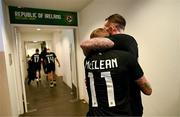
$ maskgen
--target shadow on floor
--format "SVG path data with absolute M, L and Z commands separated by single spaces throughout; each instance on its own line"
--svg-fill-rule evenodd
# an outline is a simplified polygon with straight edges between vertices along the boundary
M 20 117 L 33 116 L 85 116 L 88 109 L 88 104 L 83 101 L 77 100 L 74 96 L 70 88 L 62 81 L 62 77 L 58 77 L 57 80 L 57 84 L 55 87 L 51 88 L 50 88 L 48 83 L 46 79 L 44 78 L 42 79 L 40 84 L 38 86 L 35 81 L 31 82 L 31 85 L 28 86 L 26 82 L 26 92 L 28 107 L 28 113 L 26 113 L 22 115 L 20 115 Z

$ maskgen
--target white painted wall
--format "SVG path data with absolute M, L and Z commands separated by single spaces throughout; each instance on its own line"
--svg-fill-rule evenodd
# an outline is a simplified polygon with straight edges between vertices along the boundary
M 77 88 L 76 72 L 75 74 L 76 68 L 75 69 L 76 64 L 75 60 L 74 39 L 74 34 L 73 29 L 66 29 L 66 28 L 61 31 L 58 31 L 54 32 L 53 37 L 53 50 L 57 56 L 60 62 L 60 68 L 59 68 L 56 63 L 56 74 L 59 76 L 63 76 L 63 80 L 71 89 L 72 87 L 72 82 Z M 71 63 L 72 65 L 72 69 L 71 68 Z M 72 75 L 71 73 L 71 69 L 72 71 Z M 71 56 L 70 54 L 71 52 Z
M 178 12 L 179 10 L 178 15 L 178 21 L 180 21 L 180 8 L 179 6 Z M 179 33 L 180 34 L 180 22 L 178 22 L 177 26 L 178 24 L 178 35 Z M 180 45 L 180 39 L 180 35 L 178 37 L 179 40 L 178 43 Z M 180 51 L 180 46 L 179 46 L 178 45 L 179 49 L 178 47 L 178 53 Z M 180 114 L 180 107 L 179 109 L 179 116 Z M 176 5 L 179 5 L 180 6 L 180 2 Z M 179 102 L 179 108 L 180 106 L 180 100 Z M 179 93 L 179 98 L 180 96 L 180 92 Z M 180 69 L 180 65 L 179 63 L 179 67 Z M 178 89 L 180 90 L 180 88 Z M 179 56 L 180 56 L 180 55 L 179 54 Z M 179 69 L 179 71 L 180 71 L 180 70 Z
M 18 104 L 19 99 L 18 94 L 18 88 L 16 87 L 18 82 L 15 76 L 16 76 L 15 69 L 15 63 L 14 56 L 15 58 L 14 50 L 14 46 L 13 44 L 14 40 L 13 40 L 11 31 L 12 31 L 11 27 L 8 21 L 9 21 L 7 11 L 7 7 L 3 0 L 0 4 L 2 5 L 1 13 L 2 11 L 3 13 L 3 14 L 1 18 L 2 22 L 1 26 L 3 30 L 2 30 L 1 34 L 2 32 L 3 43 L 5 56 L 5 60 L 7 75 L 7 82 L 4 83 L 7 83 L 8 89 L 2 89 L 5 90 L 8 92 L 9 92 L 9 96 L 6 101 L 7 101 L 9 97 L 10 101 L 10 105 L 11 109 L 7 110 L 6 111 L 12 114 L 6 116 L 11 116 L 11 115 L 16 117 L 17 116 L 20 114 L 20 108 L 21 108 Z M 10 60 L 10 54 L 12 58 L 12 65 L 11 62 L 8 60 Z
M 3 35 L 4 34 L 2 34 L 4 29 L 3 24 L 4 22 L 3 15 L 4 17 L 3 13 L 3 9 L 2 4 L 3 6 L 2 0 L 0 0 L 0 27 L 1 25 L 0 30 L 0 52 L 4 50 L 3 41 L 3 37 L 2 39 Z
M 59 44 L 61 45 L 59 45 L 60 49 L 59 47 L 60 54 L 60 58 L 62 62 L 61 63 L 62 70 L 63 80 L 71 89 L 72 87 L 72 81 L 71 76 L 70 61 L 70 45 L 73 37 L 72 34 L 72 29 L 64 29 L 61 34 L 62 34 Z
M 8 86 L 7 73 L 6 64 L 3 63 L 5 63 L 4 50 L 3 39 L 5 35 L 5 30 L 4 21 L 4 17 L 3 19 L 4 15 L 3 13 L 4 9 L 3 8 L 4 4 L 2 0 L 0 0 L 0 60 L 1 58 L 0 65 L 1 69 L 0 70 L 0 81 L 1 79 L 0 86 L 0 116 L 11 116 L 12 114 L 11 105 L 10 94 Z
M 0 40 L 0 51 L 3 51 L 4 50 L 2 38 Z M 0 37 L 2 37 L 2 33 L 0 33 Z M 0 23 L 0 25 L 1 25 L 1 24 Z M 2 32 L 2 31 L 1 30 L 1 32 Z
M 61 41 L 62 35 L 60 31 L 55 31 L 53 34 L 53 38 L 52 42 L 53 46 L 52 47 L 52 51 L 55 52 L 56 55 L 58 60 L 59 60 L 60 64 L 60 66 L 59 68 L 57 62 L 56 65 L 56 71 L 55 71 L 58 76 L 63 76 L 63 67 L 61 66 L 62 64 L 62 55 L 61 51 L 62 53 L 61 48 L 62 48 L 61 45 Z
M 4 50 L 3 41 L 2 35 L 3 36 L 2 34 L 4 29 L 4 27 L 2 27 L 4 22 L 3 15 L 3 11 L 2 4 L 3 6 L 2 1 L 3 0 L 0 0 L 0 4 L 1 2 L 0 7 L 0 27 L 1 25 L 0 30 L 0 51 L 3 51 Z
M 41 49 L 41 42 L 38 42 L 34 43 L 25 43 L 26 55 L 27 58 L 27 55 L 32 56 L 35 52 L 36 49 L 39 49 L 39 54 L 42 50 Z
M 75 48 L 76 50 L 75 46 L 76 48 L 75 43 L 75 41 L 76 37 L 75 39 L 76 33 L 75 31 L 78 29 L 74 29 L 74 31 L 72 28 L 70 35 L 71 33 L 71 43 L 70 50 L 71 48 L 70 52 L 71 50 L 70 57 L 71 66 L 72 76 L 72 81 L 73 85 L 77 88 L 78 83 L 77 85 L 78 80 L 77 82 L 78 79 L 77 78 L 77 67 L 78 65 L 76 59 L 76 52 Z
M 180 7 L 180 0 L 94 0 L 85 8 L 80 12 L 79 35 L 79 42 L 84 39 L 88 39 L 90 33 L 93 29 L 98 27 L 102 27 L 104 23 L 104 19 L 110 15 L 116 13 L 122 14 L 126 18 L 127 22 L 125 33 L 133 35 L 136 39 L 139 45 L 139 61 L 147 77 L 150 81 L 152 85 L 153 91 L 152 96 L 148 97 L 143 95 L 144 112 L 144 116 L 180 116 L 180 73 L 179 75 L 180 67 L 180 36 L 179 23 Z M 84 85 L 84 72 L 83 61 L 84 57 L 81 50 L 78 46 L 77 50 L 78 56 L 78 74 L 80 86 L 80 91 L 85 91 L 80 93 L 80 97 L 87 99 L 87 96 Z
M 31 31 L 33 32 L 21 32 L 21 37 L 23 41 L 45 41 L 52 40 L 52 33 L 49 33 L 45 32 L 47 33 L 43 32 L 37 32 L 39 31 L 35 32 Z
M 3 51 L 4 50 L 4 47 L 3 47 L 3 39 L 2 39 L 2 33 L 0 33 L 0 37 L 1 37 L 0 39 L 0 51 Z M 0 25 L 2 25 L 1 23 L 3 22 L 0 22 Z M 2 31 L 0 31 L 0 32 L 2 32 Z M 3 30 L 1 29 L 1 30 Z
M 17 82 L 16 89 L 17 87 L 18 97 L 17 103 L 18 105 L 18 114 L 22 114 L 24 113 L 24 109 L 23 102 L 26 102 L 26 95 L 23 94 L 25 94 L 25 90 L 23 90 L 23 87 L 25 86 L 21 85 L 25 83 L 24 82 L 22 79 L 21 69 L 19 68 L 21 68 L 20 57 L 20 44 L 22 43 L 18 43 L 20 38 L 20 33 L 17 33 L 17 31 L 15 28 L 12 32 L 13 36 L 13 40 L 15 40 L 14 43 L 14 55 L 17 55 L 12 59 L 14 59 L 15 73 L 15 75 L 14 75 Z M 25 107 L 25 110 L 27 110 L 27 107 Z

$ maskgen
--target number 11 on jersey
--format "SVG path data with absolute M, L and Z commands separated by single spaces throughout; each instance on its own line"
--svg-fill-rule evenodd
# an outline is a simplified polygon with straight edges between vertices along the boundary
M 111 74 L 108 70 L 108 72 L 101 72 L 101 78 L 104 78 L 106 83 L 107 90 L 107 94 L 109 107 L 111 107 L 115 106 L 114 90 L 113 82 L 112 79 Z M 94 77 L 92 72 L 90 72 L 89 71 L 88 76 L 90 79 L 90 85 L 92 100 L 92 105 L 93 107 L 97 107 L 98 105 L 96 94 L 95 89 L 94 81 Z

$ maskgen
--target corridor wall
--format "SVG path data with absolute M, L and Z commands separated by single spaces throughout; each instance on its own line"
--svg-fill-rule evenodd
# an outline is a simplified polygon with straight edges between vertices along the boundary
M 73 30 L 71 29 L 63 29 L 61 33 L 61 36 L 59 40 L 59 46 L 58 44 L 59 48 L 58 46 L 59 50 L 57 52 L 59 51 L 59 53 L 60 51 L 59 56 L 60 54 L 59 59 L 61 59 L 61 65 L 63 76 L 63 80 L 71 89 L 72 87 L 72 80 L 71 71 L 70 56 L 70 46 L 72 42 L 73 38 L 74 40 L 73 34 Z
M 1 25 L 0 30 L 0 68 L 1 66 L 0 73 L 0 82 L 1 80 L 0 85 L 0 116 L 8 116 L 6 115 L 10 116 L 12 114 L 11 111 L 10 98 L 8 97 L 10 97 L 8 86 L 7 74 L 5 60 L 3 41 L 4 33 L 5 28 L 3 24 L 4 22 L 3 15 L 2 0 L 0 0 L 0 27 Z
M 1 81 L 0 85 L 1 89 L 0 94 L 1 95 L 0 102 L 0 116 L 18 116 L 18 113 L 20 113 L 20 108 L 21 108 L 18 104 L 17 88 L 15 87 L 17 84 L 16 77 L 15 79 L 14 63 L 14 49 L 12 37 L 11 32 L 11 26 L 9 25 L 7 13 L 7 8 L 5 2 L 2 0 L 0 0 L 0 37 L 1 35 L 0 39 L 2 43 L 0 43 L 1 51 L 4 53 L 2 54 L 1 55 Z M 3 51 L 2 49 L 3 46 Z
M 57 63 L 56 66 L 56 73 L 58 76 L 62 76 L 64 82 L 71 88 L 72 88 L 72 84 L 77 88 L 76 70 L 76 63 L 74 59 L 75 59 L 74 40 L 74 29 L 69 28 L 65 28 L 63 29 L 59 29 L 59 30 L 54 32 L 53 35 L 53 49 L 56 54 L 58 59 L 59 59 L 60 63 L 60 67 L 59 68 Z

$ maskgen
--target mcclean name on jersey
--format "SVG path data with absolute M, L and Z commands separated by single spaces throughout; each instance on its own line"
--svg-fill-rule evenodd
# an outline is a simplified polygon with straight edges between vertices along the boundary
M 116 58 L 112 59 L 100 60 L 89 60 L 91 61 L 87 60 L 86 59 L 85 66 L 86 68 L 91 70 L 102 69 L 106 69 L 117 68 L 118 67 L 117 60 Z

